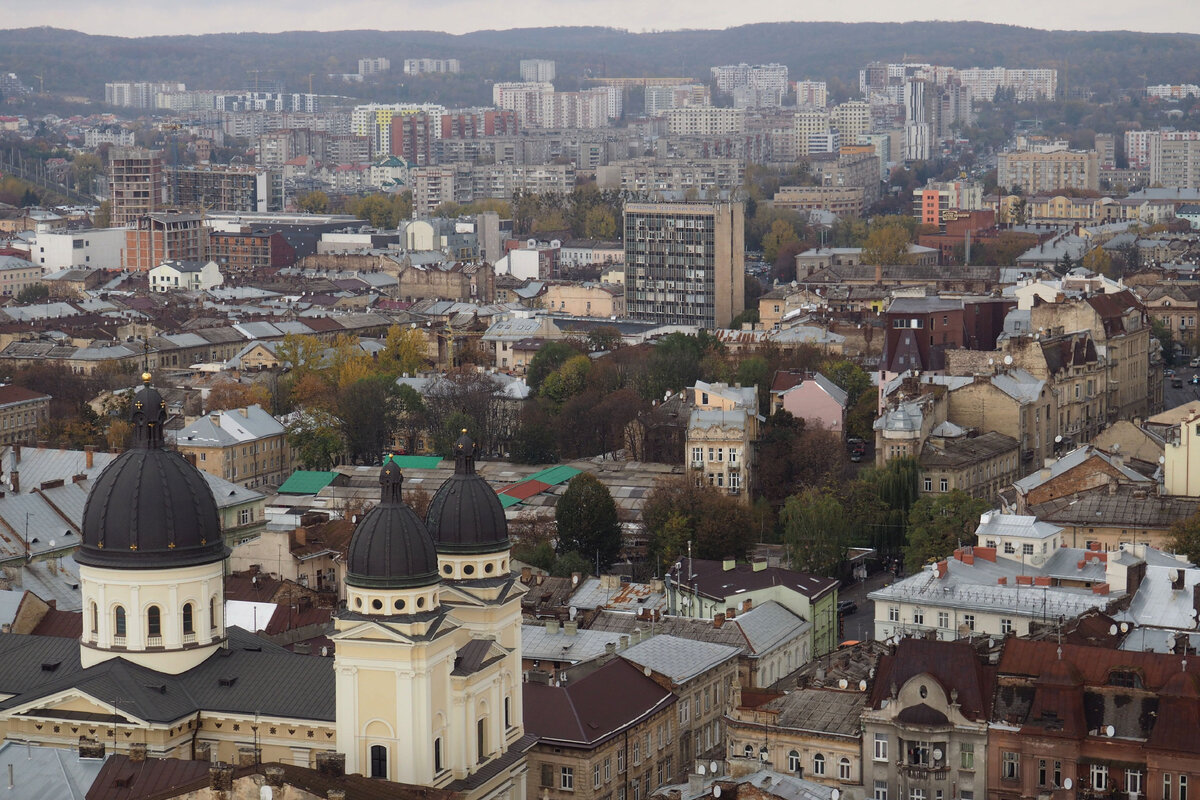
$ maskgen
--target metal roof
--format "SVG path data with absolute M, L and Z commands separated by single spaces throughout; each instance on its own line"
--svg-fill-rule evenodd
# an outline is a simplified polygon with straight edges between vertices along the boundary
M 735 647 L 693 640 L 667 635 L 656 635 L 635 645 L 620 653 L 623 658 L 642 667 L 648 667 L 654 671 L 669 678 L 678 686 L 738 656 L 740 651 Z
M 297 494 L 306 495 L 315 494 L 331 484 L 336 478 L 339 473 L 331 471 L 296 470 L 278 489 L 279 494 Z
M 84 800 L 105 762 L 104 758 L 81 758 L 77 749 L 63 749 L 51 747 L 32 747 L 9 741 L 0 746 L 0 763 L 8 764 L 11 770 L 11 786 L 5 790 L 5 800 L 45 800 L 50 797 L 59 800 Z

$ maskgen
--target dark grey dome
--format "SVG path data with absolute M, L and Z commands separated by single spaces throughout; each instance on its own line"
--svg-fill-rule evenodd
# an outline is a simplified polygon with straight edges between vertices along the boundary
M 475 470 L 473 442 L 464 430 L 455 447 L 456 471 L 439 489 L 430 502 L 427 513 L 426 523 L 439 553 L 454 554 L 479 554 L 500 552 L 510 548 L 505 514 L 497 494 Z
M 363 517 L 352 536 L 347 555 L 347 584 L 363 588 L 401 589 L 431 585 L 438 581 L 438 560 L 433 541 L 423 522 L 402 500 L 402 474 L 398 465 L 389 458 L 380 472 L 381 503 Z
M 180 455 L 163 449 L 163 427 L 167 417 L 165 401 L 147 384 L 135 394 L 130 418 L 134 425 L 134 446 L 105 467 L 90 491 L 83 515 L 81 547 L 74 556 L 77 562 L 88 566 L 140 569 L 201 565 L 224 559 L 228 552 L 222 537 L 217 506 L 205 476 Z

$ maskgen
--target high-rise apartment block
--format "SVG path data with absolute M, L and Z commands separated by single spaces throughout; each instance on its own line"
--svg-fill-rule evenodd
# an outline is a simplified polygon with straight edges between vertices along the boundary
M 390 71 L 390 60 L 383 57 L 375 58 L 362 58 L 358 60 L 358 75 L 363 78 L 381 73 Z
M 167 169 L 172 204 L 178 208 L 230 212 L 264 212 L 281 210 L 283 203 L 282 171 L 248 167 L 209 167 L 205 168 L 183 167 Z
M 555 61 L 542 59 L 521 59 L 519 67 L 521 80 L 527 82 L 553 82 L 556 76 L 556 66 Z
M 404 60 L 403 72 L 408 75 L 415 75 L 429 73 L 445 73 L 458 74 L 461 69 L 460 61 L 456 59 L 410 58 Z
M 1129 166 L 1133 168 L 1149 168 L 1150 158 L 1151 140 L 1174 141 L 1189 141 L 1200 140 L 1200 131 L 1188 130 L 1159 129 L 1157 130 L 1132 130 L 1124 132 L 1125 151 Z
M 825 108 L 828 102 L 827 85 L 825 81 L 800 80 L 794 83 L 797 106 L 801 108 Z
M 744 209 L 742 203 L 627 203 L 624 212 L 626 310 L 629 317 L 664 324 L 691 325 L 707 329 L 728 327 L 732 319 L 744 309 Z
M 708 106 L 711 98 L 709 86 L 699 84 L 680 84 L 682 85 L 658 86 L 650 85 L 645 88 L 645 112 L 648 117 L 657 117 L 672 109 L 694 106 Z
M 780 107 L 789 87 L 787 66 L 779 64 L 752 65 L 742 64 L 711 67 L 711 74 L 719 92 L 733 96 L 735 106 L 744 108 L 751 107 Z
M 1167 188 L 1193 189 L 1200 188 L 1200 141 L 1196 140 L 1167 139 L 1159 137 L 1149 139 L 1149 168 L 1151 185 L 1157 184 Z
M 442 115 L 446 113 L 445 107 L 433 104 L 384 104 L 372 103 L 353 107 L 351 114 L 351 135 L 370 137 L 372 157 L 391 154 L 392 130 L 392 121 L 395 116 L 425 113 L 436 131 L 440 131 L 440 120 Z
M 163 177 L 163 168 L 160 151 L 137 148 L 112 148 L 109 153 L 109 180 L 111 207 L 111 226 L 122 227 L 133 224 L 139 217 L 162 209 L 166 201 L 166 188 Z
M 829 117 L 832 125 L 838 129 L 843 143 L 857 143 L 860 135 L 867 133 L 871 130 L 871 116 L 869 103 L 859 100 L 855 100 L 840 104 L 831 109 Z
M 163 93 L 182 92 L 186 90 L 185 84 L 172 82 L 110 82 L 105 84 L 105 104 L 115 106 L 148 109 L 156 107 L 156 94 Z
M 619 87 L 605 86 L 574 92 L 556 92 L 550 82 L 511 82 L 493 84 L 493 102 L 498 108 L 515 112 L 519 122 L 524 128 L 577 128 L 590 129 L 608 126 L 610 120 L 620 117 L 622 113 L 622 93 Z
M 390 143 L 390 154 L 400 157 L 417 166 L 425 166 L 433 163 L 432 141 L 435 137 L 434 125 L 440 130 L 440 120 L 431 121 L 430 115 L 423 113 L 395 115 L 391 120 Z
M 992 101 L 998 90 L 1003 89 L 1012 92 L 1013 98 L 1016 102 L 1029 102 L 1055 99 L 1057 90 L 1057 69 L 1007 69 L 1003 67 L 993 68 L 971 68 L 958 71 L 958 77 L 964 87 L 970 91 L 973 99 L 977 101 Z

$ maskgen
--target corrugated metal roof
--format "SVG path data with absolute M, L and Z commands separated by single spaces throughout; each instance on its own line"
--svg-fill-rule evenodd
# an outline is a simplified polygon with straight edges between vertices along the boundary
M 500 494 L 516 498 L 519 500 L 524 500 L 542 492 L 550 488 L 550 484 L 534 479 L 530 479 L 512 485 L 502 490 Z
M 566 465 L 559 465 L 541 471 L 529 476 L 529 480 L 536 480 L 551 486 L 566 482 L 583 471 Z
M 339 473 L 331 471 L 319 471 L 297 470 L 279 487 L 278 494 L 298 494 L 302 495 L 315 494 L 332 483 Z
M 441 456 L 397 455 L 390 456 L 391 461 L 403 469 L 436 469 L 443 460 Z

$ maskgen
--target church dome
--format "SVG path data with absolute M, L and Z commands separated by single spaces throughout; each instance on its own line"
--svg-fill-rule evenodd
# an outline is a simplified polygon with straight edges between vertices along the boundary
M 366 514 L 357 525 L 348 548 L 346 584 L 357 587 L 395 589 L 425 586 L 438 582 L 438 563 L 433 541 L 425 525 L 416 514 L 402 499 L 402 475 L 399 466 L 389 459 L 380 472 L 381 498 L 380 504 Z
M 203 565 L 224 559 L 228 552 L 222 537 L 217 503 L 203 474 L 178 453 L 164 449 L 164 426 L 167 419 L 166 405 L 159 393 L 149 385 L 149 373 L 143 376 L 145 385 L 135 393 L 130 419 L 134 426 L 134 445 L 108 465 L 97 478 L 86 501 L 82 525 L 82 543 L 74 558 L 78 563 L 89 566 L 128 569 L 150 569 Z
M 425 522 L 440 554 L 472 554 L 493 553 L 510 549 L 505 513 L 497 494 L 475 470 L 473 442 L 464 430 L 455 447 L 455 472 L 439 489 L 430 502 Z

